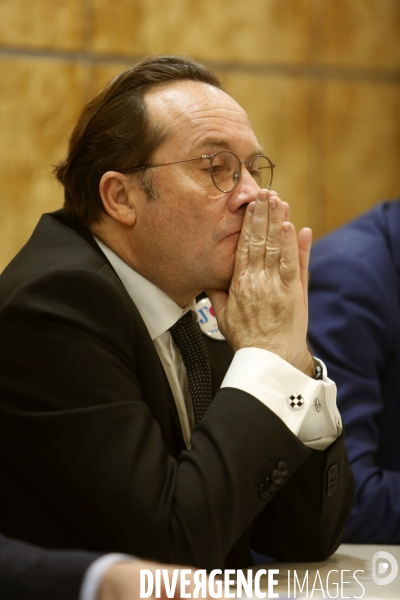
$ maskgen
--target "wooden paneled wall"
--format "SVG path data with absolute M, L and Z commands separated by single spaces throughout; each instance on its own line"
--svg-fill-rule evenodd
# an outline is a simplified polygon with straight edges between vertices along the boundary
M 274 186 L 291 205 L 293 222 L 299 227 L 309 224 L 317 237 L 364 211 L 380 199 L 400 195 L 400 4 L 398 0 L 252 0 L 246 3 L 227 0 L 55 0 L 0 0 L 0 271 L 28 238 L 41 213 L 57 208 L 62 204 L 62 188 L 52 179 L 51 166 L 64 155 L 67 138 L 83 104 L 116 73 L 148 53 L 183 53 L 205 62 L 216 70 L 231 93 L 247 110 L 265 152 L 277 165 Z

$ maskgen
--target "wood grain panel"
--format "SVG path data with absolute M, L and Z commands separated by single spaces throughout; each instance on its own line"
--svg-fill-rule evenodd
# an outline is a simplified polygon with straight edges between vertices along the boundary
M 82 44 L 83 18 L 82 4 L 81 0 L 0 0 L 0 45 L 5 46 L 62 49 L 80 49 Z
M 370 67 L 400 67 L 400 4 L 398 0 L 326 0 L 322 4 L 324 12 L 320 26 L 325 36 L 325 44 L 316 57 L 317 61 L 321 61 L 329 64 L 338 65 Z
M 328 82 L 326 86 L 325 123 L 325 145 L 326 216 L 325 229 L 331 230 L 366 210 L 380 199 L 400 195 L 400 86 L 379 84 Z
M 84 78 L 82 67 L 71 64 L 40 60 L 8 59 L 1 58 L 0 63 L 1 76 L 0 81 L 0 218 L 2 234 L 0 238 L 0 272 L 28 238 L 42 213 L 60 207 L 63 200 L 62 187 L 52 178 L 51 165 L 57 162 L 64 155 L 68 136 L 82 106 L 82 82 Z
M 289 3 L 281 0 L 253 0 L 249 2 L 233 2 L 229 0 L 201 0 L 167 0 L 120 0 L 112 3 L 107 0 L 92 0 L 93 27 L 91 48 L 98 52 L 115 52 L 123 54 L 144 55 L 150 53 L 186 53 L 201 60 L 239 62 L 249 61 L 255 63 L 280 61 L 297 63 L 306 61 L 310 55 L 309 17 L 310 3 L 306 0 L 293 0 Z
M 129 66 L 124 63 L 120 63 L 116 62 L 107 64 L 101 63 L 94 65 L 91 70 L 91 96 L 93 96 L 106 86 L 113 78 Z

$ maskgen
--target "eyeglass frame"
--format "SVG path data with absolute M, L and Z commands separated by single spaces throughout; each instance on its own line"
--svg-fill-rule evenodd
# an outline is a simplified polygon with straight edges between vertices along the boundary
M 251 161 L 247 160 L 240 160 L 236 154 L 230 150 L 221 150 L 209 155 L 203 155 L 199 157 L 166 163 L 136 167 L 129 170 L 129 173 L 136 171 L 165 166 L 200 160 L 210 159 L 210 170 L 212 167 L 212 163 L 216 155 L 220 154 L 222 152 L 227 152 L 233 155 L 237 160 L 240 166 L 239 170 L 236 177 L 234 173 L 234 184 L 232 188 L 226 191 L 219 188 L 214 179 L 213 173 L 210 171 L 211 178 L 216 188 L 223 193 L 230 193 L 236 188 L 240 181 L 241 177 L 241 165 L 244 164 L 250 167 L 256 159 L 261 157 L 266 159 L 270 165 L 271 169 L 271 178 L 267 189 L 270 189 L 273 178 L 273 172 L 275 165 L 267 156 L 260 154 L 254 157 Z

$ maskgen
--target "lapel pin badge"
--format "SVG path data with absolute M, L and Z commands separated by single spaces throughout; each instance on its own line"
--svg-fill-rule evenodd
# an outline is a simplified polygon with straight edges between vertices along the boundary
M 200 326 L 202 332 L 207 336 L 213 339 L 222 341 L 226 339 L 219 330 L 214 310 L 209 299 L 210 298 L 203 298 L 196 303 L 196 307 L 198 322 Z

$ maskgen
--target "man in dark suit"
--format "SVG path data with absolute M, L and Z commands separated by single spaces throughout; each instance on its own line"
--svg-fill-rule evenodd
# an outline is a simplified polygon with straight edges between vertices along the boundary
M 169 578 L 172 582 L 173 568 L 157 563 L 146 562 L 122 555 L 109 555 L 99 556 L 94 553 L 79 551 L 48 550 L 4 537 L 0 533 L 0 600 L 128 600 L 140 599 L 140 570 L 145 569 L 152 572 L 154 578 L 156 569 L 168 569 Z M 174 597 L 180 598 L 180 580 L 178 576 Z M 194 588 L 193 578 L 187 577 L 189 583 L 187 591 L 191 593 Z M 166 597 L 163 583 L 160 588 L 164 597 Z
M 400 445 L 398 441 L 398 424 L 400 420 L 400 409 L 398 381 L 400 370 L 400 310 L 399 306 L 400 280 L 400 200 L 395 202 L 385 202 L 321 240 L 313 247 L 310 266 L 310 338 L 317 355 L 326 362 L 330 374 L 338 384 L 338 403 L 346 429 L 346 441 L 356 486 L 355 500 L 345 533 L 345 540 L 352 543 L 400 544 Z
M 117 551 L 210 569 L 222 565 L 239 568 L 251 563 L 249 548 L 283 559 L 315 560 L 324 559 L 338 547 L 352 497 L 352 481 L 342 438 L 334 385 L 310 355 L 306 342 L 307 318 L 307 271 L 312 232 L 304 228 L 297 237 L 293 225 L 286 220 L 287 207 L 270 187 L 273 165 L 262 153 L 245 111 L 224 91 L 215 75 L 193 60 L 170 56 L 150 58 L 121 74 L 86 106 L 71 137 L 68 156 L 56 171 L 65 188 L 65 209 L 43 217 L 28 243 L 2 275 L 0 286 L 0 478 L 8 493 L 1 496 L 0 523 L 5 533 L 54 547 L 79 547 L 104 551 Z M 195 297 L 208 290 L 219 327 L 228 344 L 211 328 L 207 339 L 189 314 L 196 311 Z

